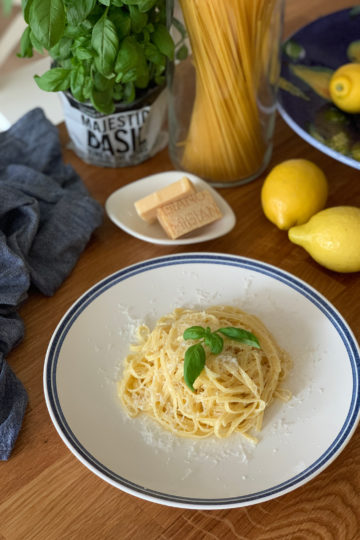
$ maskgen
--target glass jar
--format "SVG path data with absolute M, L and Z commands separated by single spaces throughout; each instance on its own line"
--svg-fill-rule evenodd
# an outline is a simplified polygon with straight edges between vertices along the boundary
M 271 155 L 276 109 L 276 102 L 280 65 L 280 52 L 283 24 L 284 0 L 168 0 L 167 7 L 168 22 L 176 45 L 174 62 L 169 66 L 167 78 L 169 106 L 169 153 L 175 168 L 196 174 L 218 188 L 243 184 L 257 178 L 268 165 Z

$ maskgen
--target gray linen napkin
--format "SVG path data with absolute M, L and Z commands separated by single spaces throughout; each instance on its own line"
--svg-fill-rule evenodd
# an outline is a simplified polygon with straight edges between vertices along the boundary
M 14 346 L 20 342 L 24 335 L 24 325 L 17 312 L 19 306 L 27 297 L 29 287 L 33 284 L 42 294 L 50 296 L 54 293 L 71 271 L 94 231 L 101 223 L 103 214 L 102 207 L 91 198 L 81 179 L 72 167 L 63 162 L 57 128 L 48 121 L 41 109 L 37 108 L 29 112 L 7 131 L 0 134 L 0 460 L 8 460 L 19 433 L 27 403 L 27 392 L 5 359 Z

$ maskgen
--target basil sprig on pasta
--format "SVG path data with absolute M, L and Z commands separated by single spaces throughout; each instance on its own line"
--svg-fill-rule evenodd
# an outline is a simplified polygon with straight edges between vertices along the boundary
M 231 327 L 220 328 L 212 332 L 209 327 L 193 326 L 186 329 L 183 334 L 184 340 L 200 340 L 200 342 L 189 347 L 186 351 L 184 359 L 184 379 L 187 386 L 195 393 L 193 384 L 204 368 L 206 361 L 206 352 L 203 345 L 207 346 L 212 354 L 217 355 L 223 351 L 224 341 L 222 335 L 234 341 L 240 342 L 256 348 L 260 348 L 260 344 L 256 336 L 250 332 L 241 328 Z

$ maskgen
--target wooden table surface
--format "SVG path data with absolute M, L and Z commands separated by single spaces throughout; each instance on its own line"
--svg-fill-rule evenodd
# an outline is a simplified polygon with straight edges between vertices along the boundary
M 0 540 L 57 539 L 204 539 L 309 540 L 314 539 L 348 540 L 360 538 L 360 433 L 358 429 L 340 456 L 327 469 L 305 485 L 288 494 L 261 504 L 236 509 L 213 511 L 201 511 L 172 508 L 145 501 L 122 492 L 94 475 L 73 456 L 61 440 L 52 424 L 45 405 L 42 383 L 43 364 L 48 343 L 62 315 L 81 294 L 101 279 L 122 267 L 151 257 L 200 250 L 235 254 L 255 258 L 273 264 L 305 280 L 335 305 L 348 322 L 359 341 L 360 335 L 360 274 L 338 274 L 327 270 L 317 264 L 300 248 L 290 243 L 286 235 L 266 220 L 261 210 L 259 198 L 264 175 L 255 181 L 242 187 L 222 189 L 221 193 L 232 206 L 237 216 L 237 226 L 225 237 L 188 247 L 156 246 L 136 239 L 117 228 L 105 217 L 103 225 L 96 231 L 72 273 L 54 296 L 48 299 L 33 290 L 21 310 L 26 329 L 25 339 L 9 356 L 8 361 L 29 392 L 29 404 L 17 443 L 9 461 L 0 463 Z M 307 158 L 317 163 L 327 175 L 330 188 L 328 205 L 353 204 L 360 205 L 360 173 L 315 150 L 296 135 L 278 117 L 275 136 L 275 146 L 271 165 L 289 158 Z M 166 149 L 139 167 L 116 170 L 101 169 L 85 164 L 66 148 L 67 135 L 64 126 L 60 126 L 65 158 L 79 172 L 94 198 L 102 204 L 114 190 L 134 180 L 152 173 L 172 169 Z M 287 0 L 285 35 L 321 15 L 350 6 L 352 2 L 337 0 Z

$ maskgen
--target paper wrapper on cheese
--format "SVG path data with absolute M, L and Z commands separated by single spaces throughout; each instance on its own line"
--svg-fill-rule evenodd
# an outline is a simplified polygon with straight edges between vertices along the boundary
M 177 201 L 163 206 L 157 209 L 157 217 L 161 225 L 167 234 L 172 239 L 176 239 L 215 221 L 222 218 L 222 214 L 211 194 L 205 190 L 190 195 Z
M 184 176 L 177 181 L 157 191 L 152 193 L 141 199 L 135 202 L 135 208 L 139 216 L 145 221 L 150 224 L 156 221 L 156 213 L 158 208 L 162 206 L 187 196 L 192 193 L 195 193 L 195 189 L 192 183 L 188 178 Z

